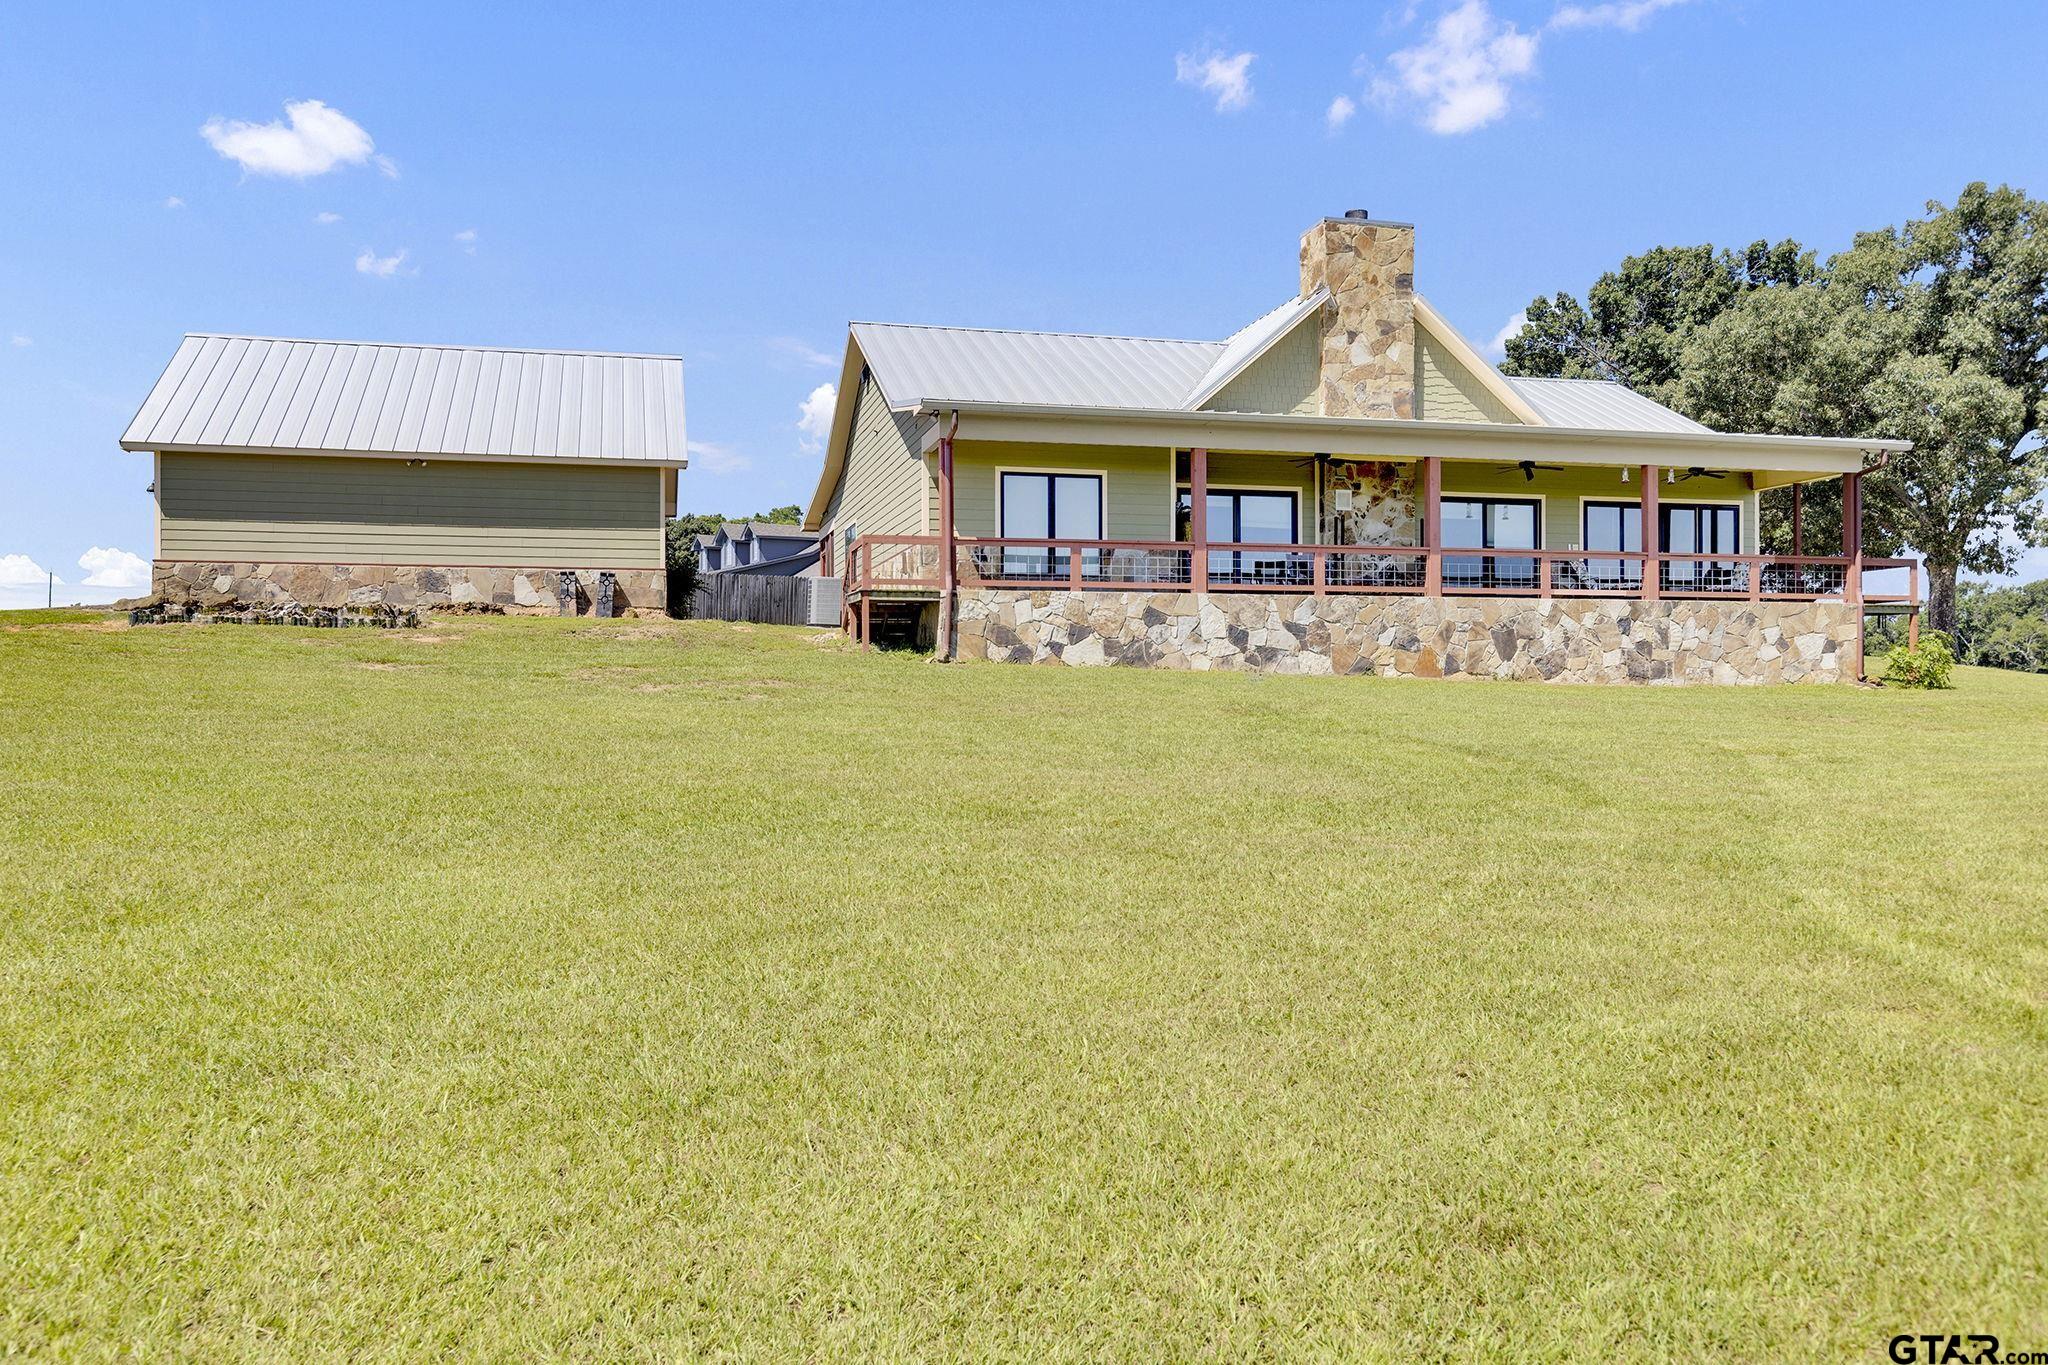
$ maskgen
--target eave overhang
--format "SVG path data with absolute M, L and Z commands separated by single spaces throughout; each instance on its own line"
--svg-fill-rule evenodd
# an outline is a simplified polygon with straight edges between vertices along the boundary
M 131 452 L 284 456 L 291 458 L 389 459 L 435 463 L 511 463 L 565 467 L 626 467 L 677 470 L 687 468 L 687 458 L 645 459 L 420 451 L 389 451 L 358 449 L 323 449 L 168 443 L 124 440 L 119 442 L 120 449 Z
M 1526 459 L 1586 465 L 1645 464 L 1712 467 L 1769 473 L 1826 475 L 1861 471 L 1869 457 L 1910 450 L 1910 442 L 1881 438 L 1855 439 L 1692 432 L 1640 432 L 1504 424 L 1009 404 L 926 399 L 917 410 L 930 415 L 959 414 L 958 440 L 1205 448 L 1222 452 L 1314 454 L 1401 460 L 1429 457 L 1513 462 Z

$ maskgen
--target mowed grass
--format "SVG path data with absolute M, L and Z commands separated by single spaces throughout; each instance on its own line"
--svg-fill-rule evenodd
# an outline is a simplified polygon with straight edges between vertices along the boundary
M 936 665 L 797 630 L 689 623 L 438 620 L 419 633 L 45 624 L 13 617 L 0 648 L 0 1347 L 78 1357 L 1390 1358 L 1875 1358 L 1895 1332 L 1996 1332 L 2010 1348 L 2048 1349 L 2048 679 L 1962 670 L 1957 691 L 1555 688 Z

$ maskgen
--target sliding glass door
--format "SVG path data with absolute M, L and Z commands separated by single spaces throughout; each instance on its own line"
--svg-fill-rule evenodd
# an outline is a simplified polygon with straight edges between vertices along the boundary
M 1446 550 L 1531 550 L 1540 548 L 1540 501 L 1519 499 L 1446 497 L 1441 502 L 1442 541 Z M 1535 587 L 1537 578 L 1534 558 L 1498 554 L 1444 555 L 1441 573 L 1445 587 Z
M 1660 549 L 1667 554 L 1739 555 L 1741 551 L 1741 508 L 1735 504 L 1664 503 L 1659 506 Z M 1583 511 L 1583 544 L 1587 551 L 1641 552 L 1642 546 L 1640 502 L 1586 502 Z M 1733 564 L 1680 561 L 1667 564 L 1661 580 L 1666 586 L 1719 591 L 1737 590 L 1746 584 L 1746 571 Z M 1639 562 L 1589 558 L 1586 562 L 1591 587 L 1641 587 Z
M 1103 479 L 1098 475 L 1005 472 L 1000 475 L 1000 532 L 1001 538 L 1085 540 L 1103 539 Z M 1012 578 L 1066 578 L 1070 571 L 1070 551 L 1057 547 L 1005 546 L 1002 552 L 1002 576 Z M 1083 550 L 1084 572 L 1093 572 L 1100 560 L 1101 550 Z
M 1299 543 L 1299 495 L 1286 491 L 1210 489 L 1207 499 L 1207 534 L 1212 546 L 1229 542 L 1257 545 L 1289 545 Z M 1212 582 L 1292 582 L 1308 572 L 1306 557 L 1275 551 L 1212 549 L 1209 556 L 1209 575 Z M 1176 538 L 1185 541 L 1191 538 L 1191 491 L 1179 489 L 1176 516 Z
M 1713 504 L 1669 504 L 1660 509 L 1662 551 L 1672 554 L 1736 555 L 1740 553 L 1740 510 L 1737 506 Z M 1735 565 L 1682 560 L 1667 565 L 1665 584 L 1677 588 L 1692 587 L 1723 592 L 1737 586 L 1738 576 Z

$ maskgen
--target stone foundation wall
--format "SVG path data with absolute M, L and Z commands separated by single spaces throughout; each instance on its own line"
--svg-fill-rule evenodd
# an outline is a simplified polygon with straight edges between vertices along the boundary
M 1391 677 L 1493 678 L 1565 682 L 1724 683 L 1826 682 L 1853 679 L 1859 612 L 1840 602 L 1788 603 L 1335 595 L 1323 598 L 1290 594 L 1058 592 L 968 588 L 960 593 L 958 656 L 993 661 L 1256 671 L 1286 674 L 1369 674 Z
M 225 562 L 217 563 L 157 561 L 153 566 L 152 591 L 156 599 L 214 610 L 297 603 L 308 608 L 375 605 L 450 610 L 475 610 L 556 614 L 557 569 Z M 667 582 L 665 570 L 615 570 L 614 611 L 622 615 L 665 615 Z M 579 613 L 591 613 L 597 593 L 597 570 L 577 570 Z

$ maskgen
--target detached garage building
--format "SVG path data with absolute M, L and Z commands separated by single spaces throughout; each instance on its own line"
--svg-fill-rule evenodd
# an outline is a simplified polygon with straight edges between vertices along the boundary
M 670 356 L 336 342 L 189 334 L 121 439 L 123 449 L 154 453 L 157 526 L 153 589 L 164 600 L 208 605 L 414 605 L 553 609 L 559 573 L 573 571 L 590 601 L 597 573 L 612 572 L 620 609 L 665 609 L 665 522 L 675 511 L 677 473 L 685 464 L 682 362 Z

